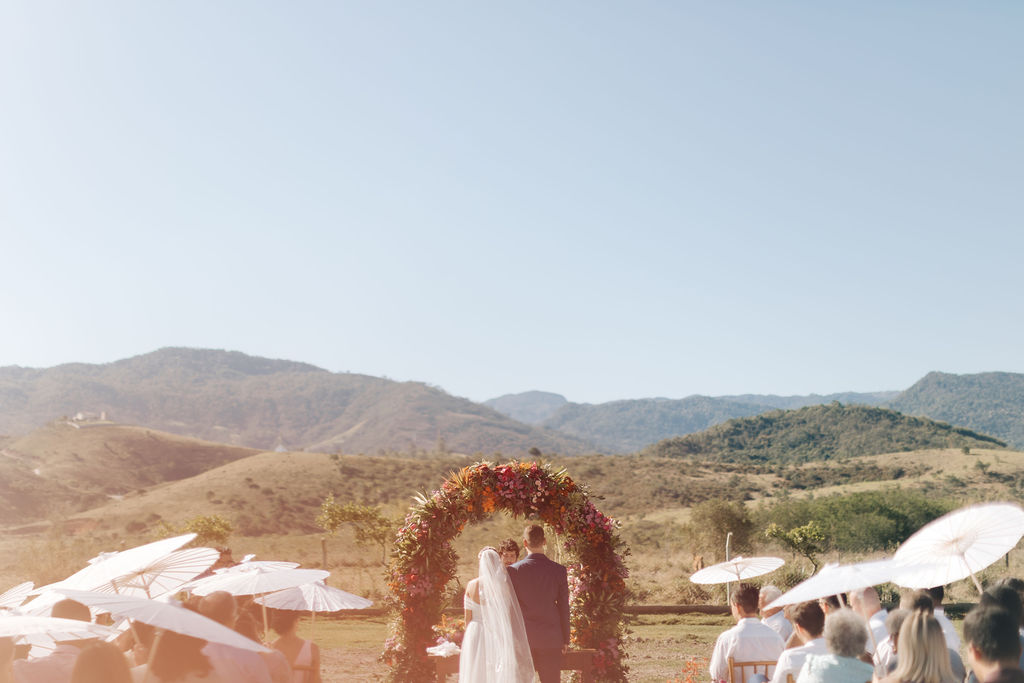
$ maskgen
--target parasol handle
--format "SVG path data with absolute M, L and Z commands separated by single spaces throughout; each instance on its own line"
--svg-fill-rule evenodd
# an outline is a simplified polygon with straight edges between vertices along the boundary
M 979 592 L 979 596 L 984 593 L 983 589 L 973 570 L 968 567 L 969 573 L 970 571 L 970 576 Z

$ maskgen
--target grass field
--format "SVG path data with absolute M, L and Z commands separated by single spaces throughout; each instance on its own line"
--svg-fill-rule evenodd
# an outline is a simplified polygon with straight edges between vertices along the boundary
M 686 614 L 682 615 L 637 616 L 633 618 L 625 646 L 630 681 L 641 683 L 661 683 L 682 676 L 683 667 L 688 660 L 697 660 L 701 671 L 705 673 L 715 638 L 733 623 L 727 615 Z M 376 659 L 388 634 L 384 617 L 354 617 L 327 621 L 318 620 L 313 635 L 310 620 L 304 620 L 299 631 L 302 637 L 314 639 L 321 648 L 324 683 L 339 683 L 343 681 L 383 681 L 388 668 Z

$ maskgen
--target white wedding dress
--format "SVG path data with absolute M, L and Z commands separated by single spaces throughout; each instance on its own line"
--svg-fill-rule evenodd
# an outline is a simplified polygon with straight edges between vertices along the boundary
M 487 549 L 480 554 L 479 590 L 480 603 L 464 596 L 464 609 L 471 611 L 472 617 L 466 627 L 461 648 L 459 671 L 459 683 L 532 683 L 534 671 L 521 611 L 507 572 L 495 550 Z

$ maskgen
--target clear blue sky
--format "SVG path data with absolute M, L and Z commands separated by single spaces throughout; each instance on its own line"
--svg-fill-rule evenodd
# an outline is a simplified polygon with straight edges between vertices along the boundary
M 5 0 L 0 12 L 0 365 L 48 366 L 70 361 L 105 362 L 174 345 L 231 349 L 397 379 L 426 381 L 475 400 L 531 389 L 555 391 L 582 403 L 637 397 L 903 389 L 928 372 L 1024 371 L 1022 259 L 1024 252 L 1024 3 L 865 2 L 177 2 Z

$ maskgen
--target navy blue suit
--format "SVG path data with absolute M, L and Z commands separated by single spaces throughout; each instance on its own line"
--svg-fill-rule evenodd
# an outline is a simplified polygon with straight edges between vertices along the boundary
M 530 553 L 522 560 L 507 568 L 520 605 L 535 667 L 543 683 L 560 680 L 561 660 L 561 648 L 570 643 L 569 602 L 567 571 L 565 567 L 551 560 L 544 553 Z

